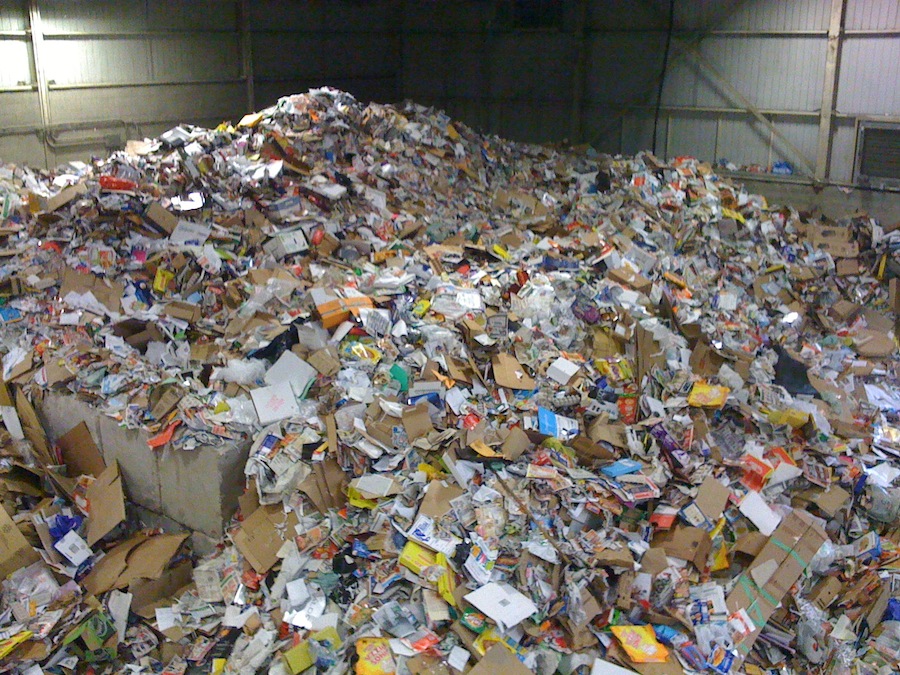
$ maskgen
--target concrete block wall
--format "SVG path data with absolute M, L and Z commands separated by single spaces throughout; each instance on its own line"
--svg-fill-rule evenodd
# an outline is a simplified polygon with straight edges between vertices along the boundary
M 82 421 L 86 423 L 105 460 L 118 462 L 124 481 L 127 498 L 145 509 L 162 515 L 186 527 L 214 538 L 220 537 L 237 507 L 237 500 L 244 487 L 243 469 L 249 453 L 250 441 L 228 443 L 220 447 L 203 446 L 193 451 L 155 450 L 146 445 L 150 434 L 141 430 L 130 430 L 119 426 L 117 422 L 70 393 L 49 392 L 37 407 L 49 437 L 54 441 Z

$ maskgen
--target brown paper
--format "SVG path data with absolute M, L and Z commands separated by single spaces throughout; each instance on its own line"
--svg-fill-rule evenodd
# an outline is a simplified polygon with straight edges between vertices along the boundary
M 502 353 L 493 357 L 492 362 L 494 379 L 498 386 L 511 389 L 520 390 L 530 390 L 534 389 L 536 385 L 534 380 L 527 373 L 524 368 L 513 355 Z
M 293 511 L 288 514 L 284 514 L 283 507 L 279 505 L 263 506 L 249 516 L 232 536 L 235 545 L 257 573 L 264 574 L 278 561 L 276 554 L 284 543 L 286 537 L 293 537 L 297 519 Z
M 60 449 L 63 460 L 69 470 L 71 476 L 89 475 L 97 477 L 105 470 L 106 464 L 85 422 L 81 422 L 67 432 L 57 440 L 57 444 Z
M 126 518 L 124 495 L 122 480 L 117 462 L 114 460 L 87 489 L 86 494 L 90 511 L 87 523 L 86 541 L 90 547 L 109 533 Z

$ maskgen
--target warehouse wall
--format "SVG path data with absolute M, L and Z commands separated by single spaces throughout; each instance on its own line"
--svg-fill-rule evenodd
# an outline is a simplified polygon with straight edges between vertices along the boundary
M 120 147 L 127 138 L 156 134 L 182 120 L 212 125 L 241 111 L 244 86 L 236 4 L 210 1 L 139 2 L 132 0 L 93 0 L 89 2 L 70 2 L 63 0 L 41 0 L 33 2 L 7 2 L 0 6 L 0 54 L 0 88 L 3 133 L 0 137 L 0 157 L 42 166 Z
M 558 23 L 553 12 L 546 27 L 517 31 L 504 19 L 501 2 L 420 3 L 405 13 L 404 92 L 418 100 L 439 104 L 456 116 L 513 138 L 556 142 L 565 138 L 588 142 L 605 151 L 631 153 L 653 146 L 654 109 L 666 38 L 669 4 L 668 0 L 568 2 Z M 660 155 L 692 154 L 710 160 L 725 158 L 736 164 L 768 166 L 784 159 L 801 172 L 815 170 L 832 0 L 676 0 L 673 39 L 656 140 Z M 831 132 L 830 179 L 849 182 L 852 178 L 857 117 L 900 118 L 900 4 L 893 0 L 846 0 L 839 58 L 836 103 Z M 774 125 L 774 131 L 747 112 L 743 96 Z M 689 52 L 689 46 L 700 52 L 699 60 Z
M 68 0 L 22 0 L 0 3 L 0 159 L 45 167 L 110 151 L 131 138 L 156 135 L 180 121 L 213 126 L 224 120 L 235 120 L 248 110 L 273 103 L 280 95 L 327 84 L 349 90 L 364 100 L 399 101 L 400 47 L 399 2 L 308 2 L 265 0 L 98 0 L 75 2 Z M 42 114 L 41 95 L 47 102 Z
M 631 153 L 653 145 L 653 116 L 668 24 L 669 0 L 369 0 L 219 0 L 92 0 L 18 0 L 0 4 L 0 158 L 42 165 L 104 151 L 130 137 L 155 134 L 179 120 L 210 125 L 273 102 L 280 95 L 327 83 L 350 91 L 362 99 L 393 101 L 405 98 L 436 105 L 476 127 L 520 140 L 589 142 L 604 151 Z M 671 51 L 655 145 L 660 155 L 693 154 L 709 160 L 725 158 L 739 165 L 768 165 L 783 159 L 806 173 L 815 169 L 832 0 L 676 0 Z M 834 114 L 830 122 L 830 179 L 851 181 L 858 117 L 900 118 L 900 5 L 894 0 L 845 0 Z M 774 126 L 774 131 L 746 111 L 749 102 Z

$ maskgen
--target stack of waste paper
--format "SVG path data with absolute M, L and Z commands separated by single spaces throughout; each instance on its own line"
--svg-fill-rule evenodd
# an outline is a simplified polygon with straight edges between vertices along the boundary
M 900 300 L 900 223 L 880 223 L 862 213 L 843 221 L 766 203 L 692 158 L 621 157 L 515 143 L 477 133 L 432 108 L 362 104 L 344 92 L 319 88 L 212 130 L 183 125 L 104 158 L 43 171 L 8 165 L 0 169 L 0 337 L 2 341 L 0 508 L 0 673 L 357 673 L 361 675 L 697 673 L 891 673 L 900 665 L 900 366 L 896 343 Z M 135 508 L 129 496 L 143 477 L 122 474 L 113 443 L 80 425 L 64 436 L 48 433 L 46 401 L 82 400 L 141 437 L 160 462 L 210 446 L 246 452 L 245 489 L 223 540 L 212 546 Z M 188 496 L 207 476 L 195 475 L 181 487 Z

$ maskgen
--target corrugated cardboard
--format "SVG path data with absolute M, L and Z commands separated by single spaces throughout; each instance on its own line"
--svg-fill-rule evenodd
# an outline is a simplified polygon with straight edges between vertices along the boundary
M 11 573 L 40 559 L 39 553 L 32 547 L 4 508 L 0 507 L 0 578 L 5 578 Z
M 468 675 L 530 675 L 531 671 L 506 647 L 501 644 L 495 644 L 488 649 L 480 661 L 469 671 Z
M 709 475 L 700 486 L 695 502 L 703 513 L 711 522 L 715 523 L 722 515 L 731 494 L 731 490 Z
M 428 410 L 428 403 L 424 401 L 412 407 L 405 408 L 402 414 L 402 422 L 407 434 L 409 440 L 413 441 L 426 435 L 434 430 Z
M 640 293 L 649 294 L 652 289 L 652 281 L 640 274 L 633 272 L 627 268 L 612 269 L 608 271 L 606 277 L 613 281 L 629 287 Z
M 161 330 L 152 322 L 147 322 L 134 319 L 127 319 L 112 326 L 113 335 L 114 334 L 125 339 L 126 343 L 144 353 L 149 343 L 154 341 L 159 342 L 165 342 L 165 337 Z
M 810 592 L 807 599 L 817 605 L 820 609 L 824 609 L 828 607 L 840 593 L 842 589 L 842 584 L 837 578 L 829 576 L 819 580 Z
M 111 463 L 87 489 L 86 494 L 89 505 L 90 513 L 87 522 L 87 529 L 86 538 L 88 545 L 92 546 L 109 533 L 126 518 L 124 495 L 122 480 L 117 461 Z
M 178 301 L 174 301 L 165 305 L 164 311 L 168 316 L 185 321 L 189 323 L 195 323 L 200 320 L 202 314 L 201 307 L 197 304 Z
M 427 491 L 420 504 L 418 514 L 427 516 L 435 520 L 438 520 L 447 514 L 451 508 L 450 502 L 464 493 L 462 489 L 456 485 L 445 481 L 433 480 L 429 482 Z
M 502 353 L 495 355 L 492 359 L 492 363 L 494 379 L 498 386 L 516 390 L 533 390 L 536 386 L 534 379 L 529 376 L 522 365 L 518 361 L 515 357 L 507 353 Z
M 152 202 L 144 214 L 144 218 L 167 234 L 171 234 L 178 223 L 178 217 L 168 211 L 158 202 Z
M 65 298 L 71 292 L 82 294 L 89 292 L 103 305 L 111 312 L 116 313 L 121 312 L 121 300 L 125 291 L 125 285 L 119 282 L 108 279 L 102 279 L 92 274 L 82 274 L 71 268 L 67 267 L 64 271 L 59 293 L 59 298 Z
M 42 210 L 50 212 L 55 211 L 81 196 L 87 193 L 88 189 L 86 183 L 76 183 L 78 184 L 67 186 L 54 196 L 48 199 L 39 198 L 36 200 Z
M 67 432 L 57 440 L 57 444 L 60 449 L 63 461 L 68 468 L 72 477 L 83 475 L 99 476 L 106 468 L 106 464 L 85 422 L 81 422 Z
M 705 569 L 707 560 L 712 544 L 709 535 L 705 530 L 695 527 L 677 527 L 669 531 L 657 532 L 652 541 L 653 547 L 661 547 L 666 551 L 667 555 L 693 563 L 701 571 Z
M 730 611 L 747 610 L 757 629 L 738 643 L 739 657 L 745 657 L 778 604 L 809 564 L 812 558 L 828 536 L 802 512 L 795 510 L 785 516 L 749 567 L 741 575 L 726 601 Z
M 298 521 L 293 511 L 288 514 L 284 513 L 283 508 L 280 504 L 271 506 L 262 506 L 245 520 L 232 537 L 236 547 L 258 573 L 265 574 L 278 560 L 276 554 L 284 543 L 284 536 L 292 536 Z
M 150 619 L 154 617 L 156 606 L 172 605 L 172 598 L 191 583 L 192 564 L 190 560 L 186 560 L 166 570 L 156 578 L 152 579 L 147 578 L 137 579 L 131 582 L 128 587 L 128 592 L 132 594 L 131 611 L 145 619 Z

